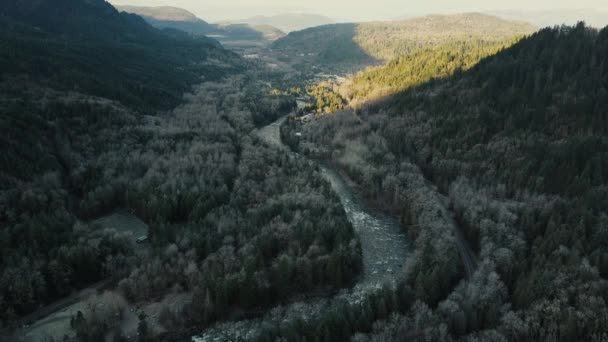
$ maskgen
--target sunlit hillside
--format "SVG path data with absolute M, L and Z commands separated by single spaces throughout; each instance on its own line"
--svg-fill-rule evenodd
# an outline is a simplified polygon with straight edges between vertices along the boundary
M 479 63 L 481 59 L 491 56 L 515 43 L 524 36 L 495 41 L 475 40 L 449 43 L 436 47 L 425 48 L 409 54 L 404 54 L 379 67 L 372 67 L 358 73 L 340 86 L 339 92 L 353 107 L 357 107 L 370 100 L 380 100 L 386 97 L 419 85 L 434 79 L 444 78 L 469 69 Z
M 457 15 L 437 16 L 430 16 L 402 21 L 386 22 L 377 22 L 357 24 L 339 24 L 323 26 L 292 33 L 272 45 L 274 49 L 296 56 L 300 55 L 309 56 L 308 60 L 325 65 L 339 63 L 370 63 L 388 60 L 423 49 L 436 47 L 449 43 L 461 42 L 482 41 L 490 43 L 503 42 L 508 39 L 530 33 L 537 29 L 533 26 L 523 22 L 509 21 L 486 15 L 473 13 Z

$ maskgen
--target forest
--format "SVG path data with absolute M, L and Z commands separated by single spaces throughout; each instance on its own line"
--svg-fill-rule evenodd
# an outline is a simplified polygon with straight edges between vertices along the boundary
M 478 64 L 481 59 L 493 55 L 517 42 L 519 37 L 510 41 L 506 40 L 495 42 L 484 40 L 467 40 L 460 42 L 451 42 L 436 48 L 429 48 L 395 58 L 383 66 L 369 68 L 358 73 L 345 84 L 341 85 L 338 92 L 344 97 L 351 107 L 356 108 L 361 104 L 382 99 L 435 79 L 445 78 L 467 70 Z
M 361 271 L 361 247 L 339 201 L 315 165 L 265 145 L 251 132 L 294 110 L 295 102 L 292 96 L 276 94 L 258 78 L 261 72 L 254 67 L 243 73 L 244 60 L 214 44 L 201 44 L 195 39 L 148 29 L 160 40 L 191 49 L 186 56 L 177 48 L 167 55 L 167 66 L 154 56 L 137 59 L 109 59 L 101 54 L 95 63 L 88 59 L 96 52 L 87 48 L 110 46 L 124 52 L 132 48 L 102 38 L 56 50 L 61 56 L 52 55 L 54 43 L 46 38 L 38 40 L 7 33 L 4 43 L 19 42 L 16 50 L 3 50 L 5 72 L 0 87 L 0 148 L 0 298 L 0 328 L 6 328 L 45 305 L 95 283 L 109 280 L 112 291 L 100 299 L 107 305 L 125 305 L 163 301 L 167 295 L 188 294 L 192 299 L 179 308 L 165 308 L 159 320 L 165 332 L 179 333 L 195 327 L 203 327 L 219 319 L 251 314 L 298 294 L 313 291 L 329 292 L 351 285 Z M 132 213 L 149 225 L 149 247 L 136 246 L 133 234 L 102 228 L 93 221 L 117 210 Z M 117 319 L 80 313 L 72 322 L 80 341 L 97 341 L 108 336 L 123 337 Z M 146 327 L 144 319 L 139 340 L 154 340 L 161 327 Z M 27 46 L 52 52 L 41 57 L 54 66 L 40 65 Z M 127 79 L 119 70 L 140 67 L 142 79 Z M 110 6 L 107 23 L 122 23 L 123 16 Z M 25 20 L 3 23 L 15 29 L 30 29 Z M 83 1 L 82 16 L 86 17 L 90 6 L 102 5 Z M 63 39 L 50 29 L 39 33 L 57 40 Z M 101 63 L 95 73 L 88 72 L 89 64 Z M 145 44 L 146 38 L 135 38 L 131 45 Z M 158 71 L 159 88 L 147 77 L 154 77 Z M 49 4 L 43 2 L 33 10 L 35 14 Z M 48 74 L 40 72 L 33 65 L 47 68 Z M 61 73 L 73 70 L 73 80 Z M 189 70 L 193 58 L 201 62 Z M 126 87 L 114 92 L 113 85 Z M 165 99 L 155 91 L 169 94 Z
M 187 103 L 164 117 L 143 117 L 115 104 L 92 104 L 90 99 L 74 99 L 52 102 L 38 112 L 30 109 L 31 122 L 18 119 L 28 108 L 12 108 L 11 121 L 2 123 L 5 128 L 25 124 L 40 125 L 38 133 L 49 143 L 32 150 L 24 149 L 27 144 L 12 139 L 27 139 L 32 137 L 8 136 L 6 150 L 20 146 L 12 160 L 3 161 L 3 196 L 2 275 L 0 283 L 4 320 L 10 320 L 31 311 L 41 304 L 67 294 L 74 289 L 108 277 L 115 279 L 123 296 L 132 301 L 161 299 L 169 291 L 193 291 L 195 299 L 182 315 L 190 320 L 175 319 L 183 324 L 202 325 L 231 313 L 234 306 L 246 310 L 270 304 L 293 294 L 319 287 L 338 288 L 348 285 L 360 270 L 360 247 L 337 199 L 314 167 L 301 160 L 293 160 L 266 146 L 247 134 L 256 126 L 245 94 L 248 80 L 232 79 L 223 84 L 207 83 L 187 98 Z M 120 208 L 128 208 L 150 225 L 151 254 L 135 253 L 132 239 L 112 231 L 103 231 L 85 222 Z M 257 103 L 258 109 L 272 114 L 263 103 Z M 21 160 L 21 153 L 32 155 L 32 161 Z
M 608 73 L 605 68 L 608 45 L 608 29 L 598 31 L 582 24 L 572 27 L 566 26 L 544 29 L 485 59 L 468 70 L 446 78 L 433 80 L 377 101 L 368 102 L 355 111 L 345 110 L 304 125 L 292 119 L 283 126 L 283 136 L 294 148 L 314 157 L 329 160 L 356 182 L 367 197 L 391 210 L 408 224 L 416 242 L 416 254 L 406 271 L 407 278 L 394 293 L 386 292 L 384 304 L 371 297 L 371 304 L 351 305 L 327 314 L 306 326 L 294 323 L 269 332 L 267 336 L 286 336 L 295 341 L 302 337 L 323 339 L 335 329 L 357 341 L 401 340 L 411 335 L 425 340 L 512 341 L 602 341 L 607 338 L 605 326 L 608 315 L 607 244 L 607 108 Z M 448 272 L 459 268 L 457 256 L 449 257 L 450 235 L 444 216 L 435 214 L 443 208 L 452 213 L 478 257 L 480 266 L 467 281 L 459 281 L 463 275 Z M 335 328 L 309 333 L 314 324 L 329 325 Z M 301 139 L 293 136 L 294 130 L 303 134 Z

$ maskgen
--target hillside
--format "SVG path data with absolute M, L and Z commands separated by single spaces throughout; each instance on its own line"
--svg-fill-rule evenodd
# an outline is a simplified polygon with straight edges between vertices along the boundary
M 136 14 L 142 17 L 151 25 L 159 29 L 170 29 L 179 30 L 190 34 L 211 36 L 221 41 L 238 41 L 242 40 L 259 41 L 273 41 L 282 37 L 285 35 L 282 31 L 269 25 L 261 24 L 210 24 L 197 17 L 196 15 L 184 9 L 164 6 L 154 7 L 122 6 L 116 6 L 120 11 Z
M 438 47 L 444 44 L 468 41 L 483 41 L 491 43 L 502 41 L 533 32 L 535 28 L 527 23 L 508 21 L 485 15 L 472 13 L 468 14 L 441 16 L 437 15 L 417 18 L 403 21 L 363 23 L 359 24 L 337 24 L 307 29 L 299 32 L 293 32 L 273 44 L 273 48 L 294 57 L 305 56 L 309 62 L 323 65 L 348 64 L 372 64 L 376 62 L 385 61 L 426 48 Z
M 29 2 L 14 0 L 6 0 L 0 5 L 3 23 L 11 28 L 21 25 L 26 25 L 39 28 L 48 33 L 67 36 L 71 39 L 91 38 L 105 42 L 123 43 L 143 40 L 158 39 L 156 32 L 140 18 L 124 14 L 119 14 L 115 8 L 103 0 L 78 1 L 74 2 L 67 0 Z
M 33 81 L 61 90 L 72 90 L 120 101 L 124 104 L 142 109 L 170 108 L 180 102 L 181 94 L 204 75 L 215 79 L 225 72 L 209 65 L 204 61 L 219 58 L 227 60 L 226 69 L 238 67 L 239 62 L 237 56 L 221 48 L 217 41 L 203 37 L 192 38 L 178 32 L 162 32 L 150 26 L 138 16 L 119 12 L 104 1 L 45 0 L 26 4 L 22 1 L 10 0 L 0 5 L 5 16 L 0 19 L 0 41 L 4 48 L 0 51 L 1 67 L 4 77 L 27 77 Z
M 217 80 L 241 70 L 244 64 L 239 57 L 225 50 L 215 41 L 203 37 L 195 39 L 180 33 L 164 33 L 150 26 L 139 17 L 119 12 L 103 0 L 44 0 L 35 2 L 11 0 L 0 4 L 0 121 L 2 155 L 0 159 L 0 222 L 2 238 L 0 244 L 0 329 L 5 322 L 37 309 L 42 304 L 68 294 L 72 290 L 101 279 L 103 258 L 125 248 L 111 237 L 98 245 L 99 249 L 88 251 L 86 257 L 75 255 L 80 237 L 86 240 L 85 233 L 72 231 L 82 201 L 83 189 L 97 179 L 91 175 L 75 176 L 91 166 L 91 160 L 106 152 L 111 144 L 128 145 L 132 142 L 125 133 L 142 124 L 142 114 L 154 114 L 174 108 L 201 78 Z M 21 192 L 41 199 L 38 205 L 26 209 L 20 197 Z M 50 280 L 55 274 L 62 274 L 60 281 Z
M 378 100 L 427 82 L 433 79 L 445 78 L 467 70 L 475 66 L 484 58 L 494 55 L 501 50 L 507 48 L 518 41 L 521 37 L 496 41 L 475 40 L 449 43 L 436 47 L 421 48 L 420 50 L 395 58 L 386 64 L 379 67 L 368 68 L 356 74 L 340 85 L 338 92 L 352 107 L 356 108 L 369 101 Z
M 417 252 L 407 275 L 407 280 L 397 292 L 410 294 L 408 303 L 392 308 L 399 314 L 387 320 L 380 318 L 371 329 L 359 319 L 370 314 L 357 306 L 330 313 L 304 327 L 282 327 L 282 331 L 312 339 L 326 337 L 323 333 L 310 333 L 313 326 L 332 324 L 343 328 L 341 338 L 363 331 L 357 341 L 393 341 L 406 334 L 415 334 L 425 340 L 537 341 L 542 340 L 605 340 L 605 318 L 608 313 L 608 255 L 606 227 L 608 214 L 608 72 L 604 66 L 608 63 L 608 28 L 598 32 L 580 24 L 575 27 L 544 29 L 485 59 L 467 71 L 425 83 L 364 106 L 355 112 L 347 111 L 325 116 L 305 126 L 294 120 L 284 128 L 283 134 L 296 149 L 331 161 L 354 179 L 368 198 L 385 208 L 391 208 L 411 227 L 410 232 L 416 239 Z M 440 209 L 445 206 L 449 208 L 479 257 L 479 270 L 468 281 L 452 285 L 447 275 L 459 265 L 443 255 L 445 248 L 451 244 Z M 375 300 L 385 318 L 388 301 Z
M 266 25 L 258 25 L 256 26 L 248 24 L 218 24 L 216 26 L 217 30 L 214 36 L 221 41 L 236 41 L 241 40 L 264 41 L 274 41 L 285 36 L 285 33 L 274 27 Z
M 204 35 L 210 34 L 217 31 L 216 27 L 207 23 L 192 13 L 184 9 L 173 7 L 162 6 L 156 7 L 119 6 L 115 7 L 120 11 L 136 14 L 142 17 L 151 25 L 160 29 L 169 28 L 179 30 L 193 34 Z
M 257 24 L 259 25 L 255 25 L 251 26 L 253 30 L 254 30 L 262 34 L 265 39 L 269 41 L 275 41 L 285 36 L 287 34 L 286 33 L 279 29 L 273 26 L 265 24 Z
M 137 14 L 143 17 L 149 18 L 161 21 L 171 21 L 194 22 L 199 21 L 206 24 L 205 22 L 200 19 L 194 14 L 184 9 L 175 7 L 165 6 L 152 7 L 128 6 L 127 5 L 121 6 L 115 6 L 115 8 L 120 11 Z
M 258 16 L 235 20 L 231 20 L 220 23 L 223 24 L 247 24 L 253 26 L 270 26 L 275 27 L 284 32 L 288 33 L 293 31 L 297 31 L 313 27 L 334 23 L 335 22 L 331 19 L 322 15 L 308 14 L 288 13 L 286 14 L 282 14 L 270 16 Z

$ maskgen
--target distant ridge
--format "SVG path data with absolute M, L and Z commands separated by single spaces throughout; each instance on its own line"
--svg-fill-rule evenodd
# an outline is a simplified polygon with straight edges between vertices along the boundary
M 608 25 L 608 10 L 575 9 L 565 10 L 561 10 L 531 11 L 512 10 L 487 12 L 490 14 L 498 16 L 502 18 L 528 21 L 540 27 L 552 27 L 558 25 L 573 25 L 583 20 L 588 25 L 597 28 L 602 28 Z
M 152 7 L 126 6 L 115 6 L 121 11 L 136 14 L 142 17 L 151 25 L 160 29 L 174 29 L 197 35 L 210 35 L 220 40 L 246 40 L 273 41 L 286 35 L 276 27 L 266 24 L 259 24 L 247 23 L 237 24 L 229 23 L 214 25 L 207 22 L 199 18 L 194 14 L 184 9 L 180 8 L 166 6 Z
M 221 22 L 221 24 L 248 24 L 253 26 L 264 25 L 269 25 L 277 28 L 286 33 L 297 31 L 313 27 L 335 23 L 334 20 L 326 16 L 311 14 L 285 13 L 287 14 L 282 14 L 270 16 L 256 16 L 243 19 Z
M 451 42 L 474 39 L 492 42 L 502 40 L 506 38 L 529 34 L 536 31 L 536 27 L 528 23 L 520 21 L 509 21 L 493 16 L 477 13 L 466 13 L 453 15 L 433 15 L 398 21 L 336 24 L 317 27 L 291 33 L 273 44 L 273 48 L 277 49 L 294 56 L 309 56 L 314 59 L 320 64 L 335 63 L 368 63 L 376 61 L 388 60 L 424 47 L 431 47 Z
M 118 10 L 130 13 L 137 13 L 142 16 L 149 17 L 157 20 L 176 21 L 190 21 L 205 22 L 200 19 L 194 14 L 184 9 L 175 7 L 168 6 L 148 7 L 130 6 L 124 5 L 126 6 L 115 6 Z
M 204 35 L 213 33 L 217 30 L 214 26 L 199 18 L 194 14 L 184 9 L 173 7 L 164 6 L 158 7 L 119 6 L 116 6 L 117 9 L 124 12 L 136 14 L 140 16 L 153 26 L 161 29 L 168 28 L 180 30 L 192 34 L 200 34 Z

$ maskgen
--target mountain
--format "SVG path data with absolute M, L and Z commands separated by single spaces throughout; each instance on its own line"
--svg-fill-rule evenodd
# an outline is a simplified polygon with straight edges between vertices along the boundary
M 30 1 L 7 0 L 2 2 L 0 9 L 3 22 L 17 25 L 21 24 L 38 28 L 49 34 L 62 35 L 70 39 L 94 39 L 100 41 L 116 43 L 149 39 L 157 39 L 156 32 L 139 17 L 120 13 L 113 7 L 103 0 L 75 1 L 64 0 L 50 1 L 46 0 Z
M 181 101 L 181 95 L 191 85 L 199 80 L 202 73 L 212 78 L 221 75 L 224 71 L 201 63 L 215 55 L 237 65 L 236 56 L 223 49 L 217 41 L 204 37 L 191 37 L 178 31 L 160 31 L 150 26 L 140 17 L 132 14 L 122 13 L 103 0 L 43 0 L 32 2 L 10 0 L 2 2 L 0 22 L 1 27 L 0 36 L 5 47 L 0 51 L 1 67 L 4 75 L 16 77 L 25 75 L 35 82 L 43 82 L 49 86 L 66 90 L 77 89 L 81 92 L 117 100 L 125 104 L 146 108 L 172 107 Z
M 264 41 L 274 41 L 285 36 L 284 32 L 274 27 L 267 25 L 257 25 L 253 26 L 249 24 L 216 24 L 217 30 L 214 37 L 221 41 L 231 41 L 229 40 L 237 41 L 241 40 Z
M 257 25 L 251 26 L 252 29 L 262 34 L 264 38 L 265 39 L 269 41 L 275 41 L 285 36 L 287 34 L 286 33 L 279 29 L 270 25 L 261 24 Z
M 136 15 L 120 13 L 104 0 L 44 0 L 34 1 L 7 0 L 0 4 L 0 71 L 3 77 L 0 81 L 0 109 L 4 114 L 0 127 L 5 132 L 18 132 L 24 123 L 28 128 L 27 133 L 3 140 L 2 174 L 28 175 L 42 169 L 47 158 L 35 158 L 36 153 L 22 151 L 29 141 L 55 133 L 49 127 L 55 112 L 46 113 L 48 102 L 84 98 L 94 103 L 115 103 L 130 110 L 148 113 L 171 109 L 180 103 L 184 93 L 190 91 L 194 84 L 200 83 L 201 77 L 211 80 L 220 78 L 242 68 L 242 60 L 236 55 L 222 48 L 217 41 L 203 37 L 194 38 L 177 31 L 158 31 Z M 19 167 L 23 155 L 32 159 L 28 167 Z M 60 128 L 69 132 L 70 126 Z M 43 150 L 52 146 L 40 145 Z
M 184 9 L 173 7 L 164 6 L 158 7 L 117 6 L 116 7 L 117 9 L 124 12 L 136 14 L 142 17 L 151 25 L 159 29 L 168 28 L 175 29 L 194 34 L 199 34 L 204 35 L 213 33 L 217 30 L 215 26 L 209 24 L 190 12 Z
M 260 41 L 273 41 L 282 37 L 285 35 L 282 31 L 269 25 L 257 24 L 210 24 L 199 18 L 194 14 L 184 9 L 164 6 L 156 7 L 118 6 L 116 8 L 124 12 L 136 14 L 142 17 L 151 25 L 160 29 L 171 29 L 183 31 L 195 35 L 202 35 L 211 36 L 221 41 L 239 41 L 243 40 Z
M 196 16 L 196 15 L 184 9 L 170 6 L 147 7 L 143 7 L 123 5 L 124 6 L 115 6 L 116 9 L 124 12 L 137 14 L 147 19 L 148 18 L 161 21 L 192 22 L 200 22 L 207 24 Z
M 332 19 L 324 16 L 311 14 L 298 14 L 292 13 L 290 14 L 284 14 L 269 16 L 258 16 L 237 20 L 232 20 L 221 23 L 224 24 L 248 24 L 254 26 L 258 26 L 262 25 L 275 27 L 284 32 L 289 33 L 289 32 L 302 30 L 308 28 L 335 23 Z
M 291 33 L 285 37 L 273 43 L 273 48 L 294 57 L 300 56 L 314 63 L 321 64 L 367 64 L 384 61 L 422 49 L 460 41 L 469 41 L 480 40 L 488 42 L 495 42 L 534 32 L 536 27 L 523 22 L 509 21 L 495 17 L 476 13 L 454 15 L 435 15 L 400 21 L 342 24 L 336 24 L 317 27 Z
M 494 55 L 500 51 L 518 42 L 521 37 L 512 37 L 497 41 L 471 40 L 448 42 L 436 47 L 427 47 L 395 58 L 382 66 L 367 68 L 357 73 L 339 85 L 339 94 L 354 108 L 373 100 L 377 100 L 423 84 L 434 79 L 444 78 L 468 70 L 476 65 L 484 58 Z
M 602 28 L 608 25 L 608 11 L 604 10 L 578 9 L 571 9 L 567 10 L 522 11 L 521 10 L 501 11 L 488 12 L 489 14 L 512 20 L 521 20 L 529 22 L 540 27 L 552 27 L 558 25 L 574 25 L 580 21 L 584 21 L 588 25 L 598 28 Z
M 544 29 L 485 59 L 467 71 L 430 81 L 367 105 L 354 112 L 349 110 L 324 116 L 307 124 L 292 120 L 283 135 L 302 138 L 292 140 L 294 147 L 327 160 L 353 178 L 365 195 L 383 208 L 394 208 L 415 238 L 416 254 L 410 264 L 406 283 L 396 292 L 409 294 L 407 304 L 395 309 L 389 323 L 383 319 L 391 314 L 383 311 L 372 332 L 357 339 L 363 341 L 397 341 L 411 333 L 421 340 L 531 341 L 557 340 L 586 341 L 605 335 L 608 291 L 608 68 L 608 27 L 600 31 L 580 24 L 576 26 Z M 446 256 L 442 240 L 454 230 L 459 228 L 479 258 L 479 269 L 468 280 L 449 286 L 449 273 L 462 266 Z M 284 335 L 265 334 L 271 341 L 287 334 L 322 340 L 328 334 L 306 332 L 344 317 L 341 327 L 373 326 L 360 320 L 365 314 L 358 303 L 335 314 L 329 313 L 299 329 L 298 322 L 289 327 L 281 326 Z M 361 330 L 353 328 L 345 335 L 349 337 Z M 582 321 L 571 317 L 588 317 Z

